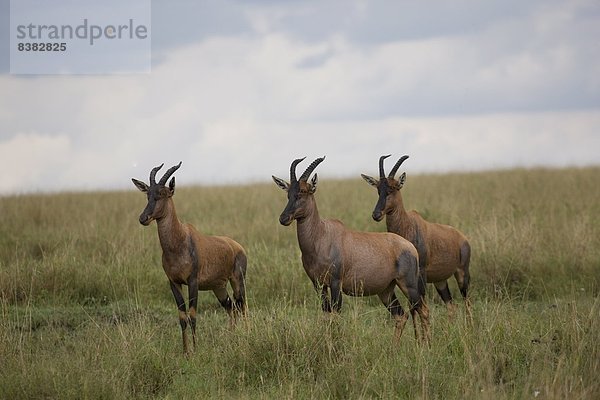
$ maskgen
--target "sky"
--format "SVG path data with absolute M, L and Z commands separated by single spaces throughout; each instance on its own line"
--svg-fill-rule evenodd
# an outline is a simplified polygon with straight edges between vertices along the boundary
M 418 1 L 280 1 L 270 0 L 151 1 L 152 64 L 150 73 L 105 75 L 11 75 L 9 68 L 9 0 L 0 0 L 0 162 L 0 195 L 43 192 L 132 189 L 131 177 L 147 181 L 150 169 L 165 162 L 166 167 L 184 162 L 176 174 L 178 185 L 242 184 L 269 181 L 272 174 L 288 179 L 290 161 L 307 155 L 307 161 L 325 155 L 327 159 L 317 168 L 320 178 L 359 177 L 360 172 L 376 176 L 378 159 L 382 154 L 411 155 L 401 168 L 408 174 L 499 169 L 518 167 L 556 167 L 600 165 L 600 4 L 597 0 L 467 1 L 422 2 Z

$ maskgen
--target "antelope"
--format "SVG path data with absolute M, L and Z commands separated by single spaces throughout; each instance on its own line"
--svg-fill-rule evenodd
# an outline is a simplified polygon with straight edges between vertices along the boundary
M 388 310 L 395 321 L 395 337 L 397 341 L 401 336 L 408 317 L 395 294 L 395 289 L 397 285 L 408 299 L 416 336 L 418 340 L 429 340 L 428 308 L 423 299 L 425 284 L 420 281 L 418 273 L 418 254 L 415 248 L 410 242 L 395 234 L 351 231 L 338 220 L 320 218 L 314 195 L 316 191 L 318 179 L 316 174 L 308 181 L 310 175 L 325 157 L 314 160 L 300 177 L 296 178 L 296 167 L 304 158 L 294 160 L 291 165 L 289 183 L 272 175 L 275 184 L 287 192 L 288 202 L 279 219 L 280 225 L 289 226 L 295 219 L 297 223 L 297 237 L 302 256 L 302 264 L 315 289 L 320 293 L 322 308 L 325 313 L 340 312 L 342 305 L 342 293 L 352 296 L 364 296 L 377 295 Z M 422 327 L 422 337 L 418 333 L 415 313 L 419 314 Z
M 152 169 L 150 173 L 150 185 L 132 178 L 134 185 L 141 191 L 147 194 L 147 204 L 139 218 L 140 224 L 147 226 L 155 219 L 157 223 L 159 240 L 162 250 L 162 265 L 167 277 L 179 311 L 179 318 L 182 334 L 184 355 L 190 354 L 187 325 L 191 328 L 193 350 L 196 346 L 196 315 L 199 290 L 212 290 L 220 303 L 228 313 L 232 325 L 237 316 L 246 314 L 245 294 L 245 279 L 247 260 L 243 247 L 231 238 L 220 236 L 211 236 L 203 235 L 190 224 L 182 224 L 177 217 L 173 200 L 175 189 L 175 177 L 171 178 L 168 187 L 164 186 L 173 173 L 181 166 L 182 162 L 168 169 L 158 183 L 155 181 L 156 174 L 164 164 Z M 182 285 L 188 285 L 189 303 L 189 313 L 188 315 L 182 289 Z M 230 299 L 227 289 L 228 281 L 233 289 L 234 302 Z
M 471 251 L 470 245 L 466 237 L 459 231 L 451 226 L 428 222 L 415 210 L 407 212 L 404 207 L 401 193 L 401 189 L 406 181 L 406 172 L 402 174 L 399 179 L 395 179 L 395 175 L 401 164 L 410 157 L 406 155 L 399 159 L 386 178 L 384 170 L 384 160 L 391 155 L 379 157 L 379 180 L 363 174 L 360 175 L 369 184 L 377 188 L 379 197 L 371 217 L 377 222 L 382 221 L 384 214 L 386 218 L 387 231 L 397 234 L 409 240 L 417 249 L 419 256 L 420 269 L 427 282 L 433 283 L 439 295 L 446 305 L 451 317 L 455 307 L 453 303 L 447 280 L 454 275 L 465 302 L 467 314 L 471 318 L 470 302 L 468 296 L 468 291 L 470 279 L 469 266 Z

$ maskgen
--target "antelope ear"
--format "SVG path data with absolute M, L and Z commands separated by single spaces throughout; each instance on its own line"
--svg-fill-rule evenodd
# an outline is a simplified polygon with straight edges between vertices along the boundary
M 310 185 L 309 193 L 313 194 L 316 192 L 318 180 L 317 174 L 315 173 L 311 180 L 311 187 Z
M 372 186 L 377 187 L 379 183 L 379 181 L 372 177 L 368 176 L 364 174 L 361 174 L 361 176 L 366 182 Z
M 174 196 L 175 188 L 175 177 L 172 177 L 169 183 L 169 188 L 171 197 L 173 194 Z
M 280 187 L 283 190 L 288 191 L 290 184 L 284 180 L 280 178 L 273 176 L 272 177 L 272 178 L 276 185 Z
M 398 185 L 398 189 L 401 189 L 403 186 L 406 180 L 406 172 L 405 172 L 400 176 Z
M 143 182 L 133 178 L 132 179 L 133 184 L 142 192 L 145 193 L 147 193 L 149 189 L 148 185 Z

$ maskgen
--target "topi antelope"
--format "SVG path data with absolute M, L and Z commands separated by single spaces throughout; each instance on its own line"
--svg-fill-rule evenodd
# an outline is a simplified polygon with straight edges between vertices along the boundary
M 243 247 L 231 238 L 219 236 L 209 236 L 199 233 L 191 224 L 182 224 L 177 217 L 173 200 L 175 188 L 175 177 L 171 178 L 168 187 L 164 185 L 171 176 L 181 165 L 181 161 L 178 165 L 171 167 L 157 183 L 154 177 L 164 164 L 152 169 L 150 176 L 150 186 L 136 179 L 132 179 L 135 186 L 147 196 L 148 203 L 139 218 L 139 222 L 145 226 L 149 225 L 153 220 L 157 220 L 159 240 L 162 250 L 162 264 L 169 281 L 179 312 L 179 317 L 182 333 L 184 354 L 189 354 L 187 324 L 191 327 L 193 349 L 196 345 L 196 315 L 199 290 L 212 290 L 222 306 L 226 309 L 232 324 L 238 313 L 245 314 L 245 278 L 247 259 Z M 188 315 L 181 285 L 188 285 L 189 301 L 189 315 Z M 226 287 L 228 281 L 232 286 L 235 303 L 230 299 Z
M 408 241 L 397 235 L 389 233 L 356 232 L 348 229 L 338 220 L 324 220 L 320 218 L 314 195 L 317 188 L 317 174 L 313 176 L 309 183 L 308 179 L 313 170 L 323 161 L 324 157 L 315 160 L 297 180 L 295 171 L 296 167 L 304 158 L 292 162 L 290 172 L 290 183 L 274 176 L 273 179 L 279 187 L 287 192 L 288 202 L 279 219 L 281 225 L 288 226 L 295 220 L 297 221 L 297 235 L 304 268 L 317 291 L 321 290 L 322 309 L 326 312 L 339 312 L 342 306 L 342 293 L 352 296 L 378 295 L 395 320 L 395 338 L 399 339 L 408 318 L 394 292 L 397 285 L 409 300 L 416 338 L 429 340 L 428 308 L 423 301 L 425 285 L 420 283 L 418 272 L 418 254 L 414 246 Z M 422 337 L 419 337 L 415 316 L 418 311 L 422 327 Z
M 468 240 L 461 232 L 451 226 L 428 222 L 416 211 L 407 212 L 404 207 L 400 190 L 406 179 L 406 173 L 402 174 L 399 179 L 395 179 L 395 175 L 399 167 L 409 156 L 402 156 L 386 178 L 383 164 L 385 159 L 391 155 L 379 157 L 379 180 L 366 175 L 362 174 L 363 179 L 378 190 L 379 197 L 372 215 L 373 220 L 380 222 L 386 216 L 387 231 L 395 233 L 409 240 L 416 248 L 419 254 L 420 270 L 424 272 L 427 282 L 433 283 L 438 293 L 448 308 L 451 316 L 454 308 L 447 280 L 450 276 L 454 275 L 464 299 L 468 316 L 471 317 L 470 303 L 468 297 L 468 291 L 470 278 L 469 267 L 471 250 Z

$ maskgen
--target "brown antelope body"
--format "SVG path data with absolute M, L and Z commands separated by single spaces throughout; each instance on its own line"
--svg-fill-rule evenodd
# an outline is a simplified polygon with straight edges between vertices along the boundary
M 286 226 L 297 220 L 297 236 L 302 255 L 302 263 L 307 274 L 317 291 L 321 291 L 322 308 L 324 312 L 340 311 L 342 304 L 342 293 L 353 296 L 378 295 L 396 321 L 395 337 L 400 337 L 408 316 L 404 312 L 395 294 L 394 290 L 397 285 L 409 300 L 411 313 L 415 330 L 415 335 L 419 338 L 415 316 L 418 311 L 421 321 L 424 340 L 429 339 L 428 309 L 422 298 L 425 289 L 424 284 L 419 284 L 418 267 L 418 253 L 411 243 L 400 236 L 388 233 L 376 233 L 358 232 L 347 229 L 339 220 L 324 220 L 320 218 L 314 196 L 317 186 L 317 175 L 315 174 L 309 184 L 308 179 L 311 173 L 324 158 L 319 158 L 313 162 L 298 180 L 295 173 L 296 165 L 304 159 L 298 159 L 293 162 L 290 171 L 290 183 L 273 176 L 274 183 L 287 192 L 288 202 L 278 221 Z
M 168 170 L 157 184 L 154 177 L 162 165 L 153 169 L 150 174 L 150 185 L 135 179 L 131 179 L 136 187 L 147 195 L 148 203 L 139 218 L 140 224 L 148 226 L 153 220 L 157 220 L 159 240 L 162 250 L 162 264 L 169 281 L 179 312 L 179 317 L 182 333 L 184 353 L 189 353 L 187 325 L 191 327 L 193 348 L 196 344 L 196 325 L 197 299 L 199 290 L 212 290 L 222 306 L 226 309 L 232 323 L 238 313 L 245 314 L 245 277 L 247 260 L 244 250 L 240 244 L 228 237 L 202 235 L 191 224 L 182 224 L 177 217 L 172 197 L 175 190 L 175 177 L 170 180 L 168 187 L 165 185 L 170 176 L 180 167 L 181 163 Z M 186 307 L 181 285 L 188 285 L 189 299 L 189 315 Z M 231 285 L 235 302 L 230 299 L 226 288 L 228 281 Z
M 378 180 L 364 174 L 360 175 L 371 185 L 377 188 L 379 197 L 372 215 L 374 221 L 380 221 L 386 216 L 387 231 L 395 233 L 409 240 L 418 250 L 421 273 L 426 277 L 427 282 L 433 283 L 438 293 L 447 306 L 451 314 L 453 309 L 452 297 L 448 286 L 447 279 L 454 275 L 465 302 L 468 315 L 471 315 L 468 291 L 470 278 L 469 267 L 471 249 L 467 238 L 459 231 L 451 226 L 428 222 L 416 211 L 407 212 L 404 207 L 401 193 L 401 189 L 406 179 L 406 173 L 402 174 L 398 180 L 394 177 L 399 167 L 409 156 L 402 156 L 386 178 L 384 171 L 383 162 L 389 155 L 380 157 L 379 164 L 380 176 Z

